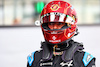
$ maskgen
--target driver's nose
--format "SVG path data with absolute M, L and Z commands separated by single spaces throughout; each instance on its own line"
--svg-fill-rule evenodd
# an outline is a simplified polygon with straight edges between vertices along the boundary
M 57 24 L 54 24 L 53 27 L 53 29 L 57 29 L 58 28 Z

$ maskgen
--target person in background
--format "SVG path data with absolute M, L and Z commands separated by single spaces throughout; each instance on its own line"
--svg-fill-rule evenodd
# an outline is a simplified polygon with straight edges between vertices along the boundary
M 46 41 L 41 43 L 41 48 L 43 48 L 39 51 L 36 51 L 32 53 L 32 54 L 27 57 L 28 61 L 27 63 L 27 67 L 95 67 L 95 57 L 89 53 L 82 50 L 85 48 L 83 48 L 83 44 L 79 43 L 80 42 L 75 42 L 72 38 L 78 34 L 77 23 L 78 20 L 75 9 L 73 7 L 70 3 L 64 1 L 58 0 L 60 1 L 52 1 L 47 4 L 46 4 L 41 13 L 40 18 L 41 23 L 41 27 L 45 40 Z

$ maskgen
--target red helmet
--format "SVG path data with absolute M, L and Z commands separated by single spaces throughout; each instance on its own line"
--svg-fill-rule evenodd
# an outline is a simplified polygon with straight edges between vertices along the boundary
M 56 44 L 61 43 L 69 39 L 74 36 L 76 32 L 76 28 L 77 26 L 76 25 L 77 21 L 76 12 L 72 5 L 64 1 L 53 1 L 51 2 L 46 5 L 45 6 L 42 11 L 41 14 L 40 18 L 41 20 L 41 26 L 45 40 L 50 43 L 52 44 Z M 61 23 L 65 23 L 65 25 L 60 29 L 51 29 L 48 27 L 48 23 L 52 23 L 50 22 L 54 23 L 57 22 Z

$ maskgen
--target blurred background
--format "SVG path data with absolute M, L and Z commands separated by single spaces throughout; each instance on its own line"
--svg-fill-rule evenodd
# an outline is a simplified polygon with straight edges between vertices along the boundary
M 34 22 L 37 20 L 39 20 L 39 16 L 45 4 L 53 0 L 0 0 L 0 26 L 14 26 L 18 25 L 16 26 L 21 25 L 21 26 L 28 25 L 34 25 Z M 76 10 L 77 11 L 78 19 L 79 19 L 78 22 L 79 20 L 78 24 L 100 24 L 100 0 L 94 0 L 96 1 L 92 0 L 64 0 L 72 4 Z
M 27 61 L 27 56 L 33 52 L 40 49 L 41 44 L 40 46 L 41 41 L 45 41 L 44 40 L 41 29 L 40 27 L 35 25 L 35 22 L 38 21 L 39 21 L 39 17 L 42 10 L 44 6 L 44 5 L 53 0 L 0 0 L 0 67 L 26 67 Z M 85 50 L 83 51 L 86 51 L 90 53 L 97 58 L 96 61 L 96 67 L 99 67 L 100 65 L 99 61 L 100 59 L 100 41 L 99 43 L 100 37 L 100 0 L 63 0 L 66 1 L 73 5 L 76 10 L 78 18 L 78 27 L 80 34 L 76 37 L 74 37 L 74 40 L 80 42 L 81 42 L 84 44 Z

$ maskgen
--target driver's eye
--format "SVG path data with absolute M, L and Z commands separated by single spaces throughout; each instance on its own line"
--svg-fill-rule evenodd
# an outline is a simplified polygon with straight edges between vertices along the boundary
M 64 25 L 66 23 L 56 22 L 58 23 L 54 22 L 51 22 L 47 24 L 50 25 Z
M 55 24 L 51 22 L 47 24 L 52 25 Z
M 60 23 L 59 21 L 58 25 L 62 25 L 64 23 Z
M 65 25 L 65 23 L 63 23 L 59 22 L 58 25 Z

